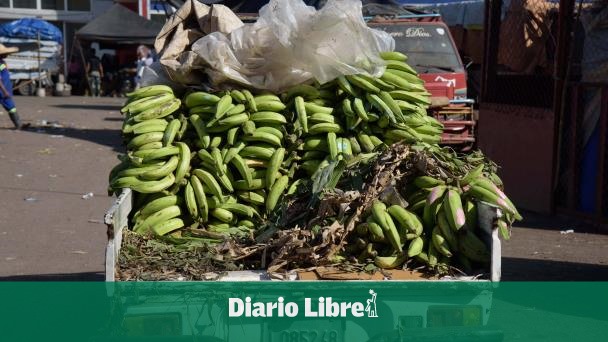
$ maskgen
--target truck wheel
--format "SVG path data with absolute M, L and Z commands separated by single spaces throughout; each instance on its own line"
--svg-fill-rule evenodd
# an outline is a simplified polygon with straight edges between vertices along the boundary
M 27 80 L 21 80 L 17 85 L 17 92 L 19 95 L 26 96 L 32 96 L 35 94 L 36 88 L 34 82 L 29 82 L 29 84 L 25 84 L 29 81 Z

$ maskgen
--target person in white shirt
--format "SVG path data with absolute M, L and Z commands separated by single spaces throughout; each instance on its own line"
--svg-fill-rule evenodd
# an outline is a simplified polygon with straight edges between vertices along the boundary
M 137 49 L 137 56 L 138 56 L 136 73 L 135 80 L 136 89 L 141 87 L 142 78 L 144 69 L 146 66 L 150 66 L 153 62 L 152 54 L 150 49 L 144 45 L 140 45 Z

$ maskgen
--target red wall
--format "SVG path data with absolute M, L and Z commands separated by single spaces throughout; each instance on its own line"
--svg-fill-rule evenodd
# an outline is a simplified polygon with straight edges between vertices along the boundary
M 505 189 L 507 193 L 518 207 L 538 212 L 548 213 L 551 209 L 553 154 L 553 144 L 554 118 L 552 110 L 548 109 L 488 103 L 481 103 L 479 112 L 478 143 L 482 151 L 502 168 L 499 173 L 505 184 Z

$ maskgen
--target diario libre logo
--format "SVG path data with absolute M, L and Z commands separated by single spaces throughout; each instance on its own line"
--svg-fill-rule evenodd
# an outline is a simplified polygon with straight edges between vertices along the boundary
M 378 314 L 376 306 L 377 293 L 371 289 L 368 291 L 372 298 L 367 299 L 365 303 L 357 301 L 351 302 L 346 302 L 334 301 L 332 297 L 304 298 L 304 307 L 302 312 L 297 302 L 287 302 L 284 297 L 278 297 L 276 301 L 272 302 L 253 302 L 250 296 L 244 299 L 238 298 L 228 298 L 228 311 L 229 317 L 297 317 L 303 312 L 304 317 L 366 317 L 377 318 Z

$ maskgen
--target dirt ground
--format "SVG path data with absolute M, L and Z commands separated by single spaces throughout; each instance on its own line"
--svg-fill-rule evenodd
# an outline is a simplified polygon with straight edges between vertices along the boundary
M 56 98 L 15 97 L 23 122 L 33 125 L 27 131 L 14 131 L 6 114 L 0 116 L 0 280 L 103 280 L 106 234 L 103 215 L 113 201 L 106 193 L 108 171 L 117 163 L 116 155 L 121 149 L 120 128 L 121 118 L 118 109 L 123 99 L 74 97 Z M 593 230 L 576 221 L 525 213 L 526 220 L 513 229 L 513 238 L 503 243 L 503 280 L 608 280 L 608 236 L 593 234 Z M 566 234 L 561 233 L 570 229 L 575 232 Z

